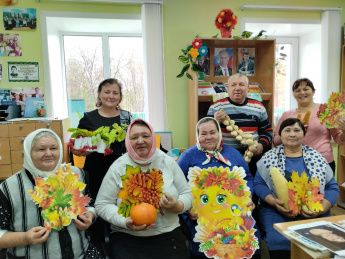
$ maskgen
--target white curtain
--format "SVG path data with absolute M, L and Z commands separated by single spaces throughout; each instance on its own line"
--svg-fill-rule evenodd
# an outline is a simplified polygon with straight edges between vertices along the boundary
M 142 22 L 143 30 L 142 28 L 144 51 L 144 76 L 145 98 L 145 108 L 147 119 L 155 131 L 165 131 L 165 97 L 164 74 L 163 47 L 162 19 L 160 7 L 160 4 L 143 4 L 141 12 L 142 16 Z

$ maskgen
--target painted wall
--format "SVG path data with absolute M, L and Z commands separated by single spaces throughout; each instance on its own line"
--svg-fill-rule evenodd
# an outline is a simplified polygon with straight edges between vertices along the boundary
M 180 54 L 180 50 L 189 45 L 196 35 L 203 37 L 211 37 L 219 33 L 214 24 L 214 20 L 219 11 L 224 8 L 231 8 L 238 17 L 238 21 L 243 17 L 272 18 L 320 19 L 322 13 L 318 12 L 286 11 L 249 10 L 241 11 L 241 6 L 245 4 L 305 6 L 315 6 L 338 7 L 343 8 L 341 23 L 344 24 L 345 20 L 345 1 L 341 0 L 307 0 L 303 1 L 297 0 L 282 0 L 278 2 L 271 0 L 262 0 L 258 2 L 257 0 L 219 0 L 215 1 L 203 0 L 163 0 L 162 10 L 163 14 L 165 76 L 167 114 L 166 129 L 173 132 L 173 147 L 187 147 L 187 80 L 175 78 L 182 68 L 182 63 L 177 59 Z M 41 36 L 39 20 L 39 10 L 56 11 L 79 12 L 121 13 L 140 14 L 140 5 L 109 4 L 57 2 L 50 0 L 42 0 L 42 4 L 35 0 L 19 0 L 19 3 L 12 7 L 25 8 L 36 8 L 38 17 L 38 28 L 34 31 L 21 31 L 23 57 L 16 58 L 2 57 L 1 59 L 4 65 L 2 81 L 0 83 L 0 88 L 8 88 L 17 87 L 21 85 L 20 83 L 7 84 L 7 74 L 6 61 L 13 60 L 31 61 L 32 60 L 39 61 L 42 65 Z M 40 71 L 41 77 L 41 82 L 33 85 L 43 87 L 45 86 L 43 75 L 43 69 L 41 65 Z M 233 35 L 241 35 L 239 23 L 233 31 Z M 2 28 L 1 33 L 5 33 Z

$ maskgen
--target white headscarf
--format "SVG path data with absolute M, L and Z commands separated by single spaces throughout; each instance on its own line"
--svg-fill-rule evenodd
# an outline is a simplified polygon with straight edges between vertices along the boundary
M 49 177 L 51 173 L 53 173 L 56 169 L 61 168 L 62 159 L 63 155 L 63 147 L 61 141 L 59 137 L 56 133 L 51 130 L 47 129 L 39 129 L 34 131 L 27 136 L 24 141 L 24 162 L 23 167 L 29 171 L 33 176 L 34 177 L 40 177 L 42 178 Z M 47 131 L 54 135 L 59 146 L 60 156 L 57 164 L 53 171 L 42 171 L 36 168 L 32 160 L 31 156 L 31 152 L 33 145 L 33 140 L 39 133 Z

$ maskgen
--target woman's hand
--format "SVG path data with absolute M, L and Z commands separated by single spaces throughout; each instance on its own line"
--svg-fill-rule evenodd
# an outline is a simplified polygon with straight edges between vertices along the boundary
M 252 213 L 255 208 L 255 204 L 251 201 L 247 203 L 246 205 L 248 208 L 249 206 Z
M 160 207 L 167 210 L 172 213 L 179 213 L 183 211 L 184 206 L 183 202 L 178 200 L 174 197 L 169 194 L 170 193 L 166 193 L 160 198 L 159 205 Z
M 43 243 L 48 239 L 50 232 L 49 230 L 41 226 L 37 226 L 39 227 L 34 227 L 29 230 L 26 232 L 24 232 L 24 238 L 23 242 L 26 244 L 31 245 L 37 245 Z
M 90 211 L 88 211 L 78 216 L 77 219 L 74 220 L 74 222 L 78 230 L 85 230 L 89 228 L 93 221 L 95 217 L 94 213 Z
M 301 211 L 300 209 L 301 216 L 305 217 L 303 218 L 307 218 L 309 219 L 319 217 L 317 216 L 322 215 L 318 212 L 314 212 L 316 211 L 310 210 L 307 206 L 306 209 L 303 205 Z
M 291 209 L 289 210 L 285 209 L 285 207 L 283 205 L 284 203 L 278 199 L 274 199 L 274 206 L 278 211 L 279 213 L 288 218 L 294 218 L 297 216 L 293 214 Z
M 85 152 L 80 154 L 79 151 L 80 150 L 73 150 L 72 153 L 77 156 L 87 156 L 92 153 L 94 152 L 85 151 L 87 152 Z
M 134 224 L 133 220 L 130 218 L 129 217 L 126 221 L 126 227 L 135 231 L 145 231 L 151 229 L 154 225 L 155 224 L 148 225 L 144 225 L 146 224 L 138 226 Z
M 191 211 L 191 209 L 187 211 L 189 217 L 193 220 L 197 220 L 198 218 L 198 214 L 195 213 Z

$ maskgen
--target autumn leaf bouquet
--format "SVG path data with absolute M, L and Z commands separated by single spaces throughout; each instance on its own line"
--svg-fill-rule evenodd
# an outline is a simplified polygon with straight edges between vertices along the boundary
M 317 117 L 318 117 L 321 124 L 325 123 L 327 128 L 329 129 L 338 127 L 337 119 L 343 115 L 345 114 L 345 93 L 333 92 L 329 98 L 327 103 L 321 104 L 317 113 Z
M 87 152 L 91 152 L 95 151 L 99 153 L 104 153 L 104 155 L 109 155 L 114 151 L 109 148 L 111 144 L 115 142 L 115 141 L 120 142 L 124 140 L 126 136 L 126 132 L 127 131 L 123 130 L 129 126 L 122 123 L 120 127 L 117 123 L 113 123 L 112 127 L 104 126 L 100 127 L 94 131 L 90 131 L 85 129 L 73 128 L 68 129 L 69 132 L 72 132 L 71 138 L 67 146 L 73 151 L 77 150 L 80 155 Z
M 203 42 L 201 39 L 195 38 L 193 42 L 186 49 L 182 49 L 182 54 L 178 58 L 184 65 L 180 73 L 175 77 L 180 78 L 186 74 L 186 77 L 192 80 L 193 80 L 192 76 L 187 72 L 190 68 L 195 73 L 203 72 L 202 68 L 199 64 L 199 60 L 200 60 L 202 56 L 206 56 L 208 52 L 207 46 L 207 42 Z
M 300 214 L 301 209 L 308 210 L 317 211 L 315 212 L 323 211 L 323 207 L 321 201 L 325 195 L 319 193 L 320 182 L 318 178 L 311 178 L 310 182 L 305 172 L 302 173 L 300 178 L 297 172 L 293 171 L 292 174 L 291 179 L 288 183 L 288 193 L 289 199 L 288 204 L 290 208 L 293 212 L 296 215 Z
M 232 30 L 237 23 L 237 16 L 233 13 L 231 9 L 222 9 L 218 14 L 215 19 L 215 26 L 220 30 L 222 38 L 230 38 Z
M 79 174 L 73 173 L 69 164 L 61 167 L 61 170 L 58 170 L 51 174 L 51 176 L 46 179 L 40 178 L 39 177 L 35 178 L 35 185 L 34 190 L 29 190 L 28 193 L 31 194 L 31 198 L 42 210 L 41 215 L 44 220 L 44 224 L 47 229 L 54 229 L 59 231 L 64 227 L 69 225 L 73 219 L 87 211 L 85 207 L 89 204 L 90 198 L 82 194 L 82 192 L 87 185 L 79 180 Z
M 130 212 L 135 205 L 143 203 L 151 204 L 156 208 L 157 212 L 163 213 L 159 205 L 159 201 L 163 194 L 163 187 L 164 183 L 163 178 L 162 171 L 154 168 L 153 169 L 149 169 L 144 173 L 139 166 L 135 167 L 129 166 L 131 165 L 126 165 L 126 173 L 121 177 L 122 183 L 122 188 L 118 194 L 118 198 L 122 199 L 117 212 L 125 217 L 130 217 Z

